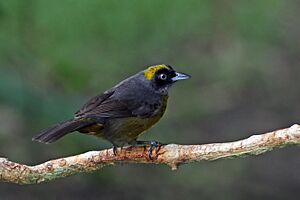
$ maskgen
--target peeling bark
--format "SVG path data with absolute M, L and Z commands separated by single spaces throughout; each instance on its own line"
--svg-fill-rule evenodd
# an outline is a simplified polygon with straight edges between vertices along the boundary
M 119 149 L 117 155 L 114 155 L 112 149 L 108 149 L 99 151 L 92 151 L 77 155 L 48 161 L 39 165 L 29 166 L 13 162 L 5 158 L 0 158 L 0 182 L 9 182 L 19 184 L 34 184 L 46 182 L 80 173 L 90 172 L 101 169 L 103 167 L 123 163 L 167 164 L 173 171 L 181 164 L 193 162 L 217 160 L 223 158 L 235 158 L 247 155 L 258 155 L 276 148 L 280 148 L 289 145 L 293 145 L 300 144 L 300 126 L 295 123 L 292 127 L 258 135 L 254 135 L 246 139 L 233 142 L 196 145 L 182 145 L 172 144 L 164 145 L 154 151 L 152 156 L 153 160 L 147 159 L 147 153 L 150 146 L 132 146 Z

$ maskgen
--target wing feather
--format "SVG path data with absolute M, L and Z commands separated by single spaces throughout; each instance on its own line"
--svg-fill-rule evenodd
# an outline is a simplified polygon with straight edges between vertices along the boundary
M 97 121 L 101 121 L 105 118 L 113 118 L 136 117 L 140 117 L 144 118 L 153 116 L 155 114 L 160 110 L 161 106 L 160 98 L 152 96 L 146 99 L 142 98 L 136 98 L 135 95 L 127 95 L 126 97 L 122 96 L 122 97 L 115 95 L 115 90 L 111 90 L 105 92 L 90 99 L 80 110 L 75 113 L 75 118 L 87 118 L 92 119 Z M 126 94 L 130 94 L 129 92 Z
M 94 119 L 112 117 L 129 117 L 134 116 L 126 104 L 116 99 L 112 98 L 114 91 L 109 91 L 102 94 L 96 96 L 92 98 L 85 104 L 83 106 L 80 110 L 75 113 L 75 117 L 78 118 L 89 118 Z

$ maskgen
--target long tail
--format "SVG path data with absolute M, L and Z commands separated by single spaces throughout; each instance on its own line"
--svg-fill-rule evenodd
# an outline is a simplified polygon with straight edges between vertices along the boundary
M 45 130 L 44 130 L 37 135 L 32 138 L 32 140 L 37 141 L 44 143 L 50 143 L 54 142 L 65 135 L 69 133 L 73 132 L 82 128 L 92 123 L 90 122 L 85 122 L 81 120 L 77 119 L 70 119 L 72 120 L 65 121 L 61 123 L 55 125 Z

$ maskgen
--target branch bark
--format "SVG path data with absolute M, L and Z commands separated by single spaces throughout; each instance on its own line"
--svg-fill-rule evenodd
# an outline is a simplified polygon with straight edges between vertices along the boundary
M 48 161 L 39 165 L 29 166 L 10 161 L 5 158 L 0 158 L 0 182 L 9 182 L 19 184 L 34 184 L 51 181 L 80 173 L 95 171 L 104 167 L 122 163 L 134 163 L 157 164 L 165 164 L 169 166 L 174 170 L 181 164 L 193 162 L 217 160 L 223 158 L 232 158 L 241 157 L 247 155 L 258 155 L 276 148 L 280 148 L 289 145 L 293 145 L 300 144 L 300 126 L 296 124 L 288 128 L 258 135 L 254 135 L 246 139 L 232 142 L 197 145 L 184 145 L 170 144 L 162 146 L 154 151 L 152 156 L 153 160 L 147 159 L 147 153 L 150 146 L 132 146 L 119 149 L 117 155 L 114 155 L 112 149 L 108 149 L 99 151 L 92 151 L 77 155 Z

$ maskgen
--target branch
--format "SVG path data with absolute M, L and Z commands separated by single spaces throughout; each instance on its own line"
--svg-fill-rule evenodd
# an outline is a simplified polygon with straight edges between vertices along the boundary
M 92 151 L 77 155 L 48 161 L 39 165 L 29 166 L 9 161 L 5 158 L 0 158 L 0 182 L 8 182 L 20 184 L 33 184 L 46 182 L 80 173 L 95 171 L 104 167 L 122 163 L 135 163 L 158 164 L 165 164 L 169 166 L 174 170 L 181 164 L 193 162 L 198 162 L 203 160 L 210 161 L 225 158 L 232 158 L 241 157 L 247 155 L 258 155 L 276 148 L 280 148 L 289 145 L 300 144 L 300 126 L 296 124 L 289 128 L 275 131 L 259 135 L 254 135 L 246 139 L 233 142 L 223 143 L 218 143 L 198 145 L 183 145 L 171 144 L 165 145 L 153 152 L 153 160 L 147 159 L 147 153 L 150 146 L 132 146 L 119 149 L 117 155 L 114 155 L 112 149 L 108 149 L 99 151 Z

